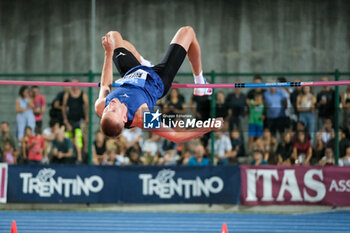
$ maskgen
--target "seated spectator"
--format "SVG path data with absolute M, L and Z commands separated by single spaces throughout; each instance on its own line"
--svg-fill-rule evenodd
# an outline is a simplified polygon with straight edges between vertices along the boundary
M 225 135 L 222 131 L 216 131 L 215 134 L 215 140 L 214 144 L 215 152 L 215 164 L 222 165 L 227 165 L 230 163 L 230 159 L 234 159 L 236 156 L 236 154 L 232 153 L 232 147 L 231 142 L 228 136 Z M 209 139 L 208 147 L 209 153 L 211 150 L 211 144 Z
M 259 166 L 260 165 L 266 165 L 269 163 L 262 157 L 264 157 L 263 152 L 260 150 L 254 150 L 253 153 L 253 162 L 252 160 L 251 165 Z
M 325 148 L 329 141 L 331 140 L 333 131 L 334 131 L 332 127 L 332 123 L 331 119 L 327 118 L 325 118 L 323 122 L 323 126 L 321 130 L 317 133 L 314 145 L 314 153 L 313 160 L 315 160 L 317 164 L 318 162 L 323 156 L 325 152 Z
M 177 149 L 177 144 L 173 142 L 166 139 L 163 139 L 161 143 L 161 145 L 159 149 L 159 152 L 161 156 L 164 156 L 167 151 L 174 150 L 176 153 Z
M 14 152 L 14 150 L 9 140 L 3 142 L 3 150 L 1 154 L 1 159 L 0 161 L 9 164 L 16 164 L 16 156 Z
M 28 142 L 29 139 L 32 135 L 32 131 L 31 127 L 27 126 L 25 129 L 25 133 L 23 137 L 20 139 L 21 147 L 21 152 L 22 160 L 26 162 L 28 162 L 28 149 L 29 151 Z
M 339 127 L 338 136 L 339 134 L 339 156 L 340 158 L 344 156 L 345 156 L 346 152 L 346 148 L 349 147 L 350 147 L 350 140 L 347 138 L 346 137 L 344 130 L 342 127 Z M 327 143 L 327 147 L 335 148 L 335 132 L 333 130 L 331 137 L 333 138 Z
M 187 164 L 189 166 L 208 166 L 209 164 L 209 160 L 206 158 L 204 158 L 205 152 L 205 150 L 203 146 L 199 144 L 200 145 L 197 145 L 195 153 L 195 156 L 190 157 Z
M 255 138 L 255 140 L 253 142 L 251 156 L 255 150 L 259 150 L 262 151 L 263 154 L 265 154 L 264 151 L 264 146 L 263 142 L 261 138 Z
M 199 144 L 205 146 L 202 144 L 202 140 L 201 137 L 203 137 L 203 135 L 201 136 L 188 141 L 178 144 L 177 151 L 179 153 L 180 157 L 178 161 L 178 165 L 187 165 L 188 161 L 191 156 L 191 155 L 195 154 L 196 149 Z
M 129 156 L 128 158 L 126 151 L 127 153 L 126 146 L 124 145 L 118 145 L 117 148 L 117 150 L 115 165 L 120 166 L 129 165 L 130 163 L 130 161 Z
M 106 151 L 106 142 L 104 134 L 100 131 L 97 131 L 95 134 L 95 139 L 93 149 L 93 164 L 96 165 L 101 165 L 103 161 L 107 156 Z
M 44 155 L 42 162 L 43 163 L 45 164 L 49 162 L 48 160 L 48 156 L 50 153 L 52 145 L 52 141 L 55 139 L 57 131 L 60 130 L 60 126 L 58 122 L 53 120 L 50 120 L 48 128 L 45 128 L 42 135 L 44 139 L 44 144 L 43 157 Z
M 123 130 L 122 135 L 124 137 L 127 149 L 134 146 L 135 144 L 139 144 L 139 142 L 142 146 L 142 130 L 139 128 L 135 127 L 130 129 L 125 129 Z
M 308 165 L 312 156 L 312 148 L 310 140 L 307 139 L 306 132 L 304 131 L 301 131 L 297 132 L 297 140 L 294 142 L 293 147 L 293 152 L 292 157 L 294 158 L 295 162 L 295 164 L 301 164 Z
M 104 157 L 102 163 L 101 161 L 101 165 L 116 165 L 116 157 L 117 155 L 116 148 L 114 149 L 110 149 L 106 151 L 106 156 Z
M 292 133 L 292 142 L 294 143 L 297 139 L 297 132 L 301 131 L 305 131 L 307 135 L 307 139 L 310 140 L 311 138 L 310 134 L 307 129 L 305 123 L 301 121 L 297 121 L 295 126 L 295 130 Z
M 316 97 L 312 94 L 311 87 L 307 86 L 303 86 L 302 88 L 302 92 L 297 98 L 297 106 L 299 114 L 299 120 L 303 122 L 306 126 L 308 130 L 308 131 L 311 135 L 311 145 L 313 142 L 314 136 L 315 130 L 314 132 L 315 124 L 315 115 L 314 111 L 315 109 Z
M 225 103 L 225 96 L 223 92 L 222 91 L 218 91 L 216 94 L 216 117 L 221 117 L 225 120 L 228 115 L 228 111 L 227 107 Z
M 334 165 L 335 163 L 334 155 L 333 150 L 331 147 L 326 147 L 324 155 L 319 162 L 319 165 L 323 166 Z
M 10 129 L 8 123 L 4 121 L 3 123 L 2 121 L 0 128 L 1 132 L 0 141 L 0 155 L 3 154 L 5 148 L 4 147 L 5 142 L 11 143 L 10 144 L 10 145 L 13 151 L 13 155 L 16 159 L 17 157 L 19 152 L 17 139 L 10 133 Z M 16 161 L 15 162 L 16 164 Z
M 179 161 L 179 156 L 176 152 L 176 150 L 169 150 L 165 151 L 164 155 L 159 161 L 159 165 L 172 166 L 177 165 L 178 159 Z
M 170 91 L 170 93 L 165 103 L 163 113 L 164 113 L 170 116 L 174 115 L 174 117 L 169 117 L 171 118 L 175 118 L 176 116 L 176 114 L 181 114 L 181 115 L 186 113 L 186 106 L 185 101 L 183 96 L 179 94 L 179 90 L 176 88 L 172 88 Z
M 245 156 L 245 153 L 244 142 L 240 132 L 238 128 L 234 128 L 231 133 L 231 142 L 233 153 L 235 153 L 237 157 L 241 157 Z
M 132 165 L 143 165 L 143 163 L 140 156 L 141 154 L 141 150 L 136 149 L 135 147 L 131 147 L 128 151 L 129 161 L 130 159 L 129 164 Z
M 158 163 L 159 155 L 160 140 L 160 136 L 156 134 L 150 132 L 149 134 L 149 138 L 144 142 L 142 147 L 143 155 L 142 159 L 143 159 L 144 164 L 149 165 L 154 165 Z
M 56 137 L 54 141 L 53 139 L 51 154 L 52 154 L 51 163 L 56 164 L 73 164 L 76 162 L 76 158 L 73 152 L 73 147 L 72 143 L 70 139 L 66 138 L 64 133 L 61 129 L 56 133 Z
M 332 137 L 331 138 L 332 133 L 334 130 L 332 126 L 332 120 L 329 118 L 324 118 L 323 122 L 323 126 L 321 130 L 320 130 L 318 134 L 321 134 L 322 143 L 325 145 L 330 141 Z
M 40 128 L 36 127 L 35 130 L 35 135 L 29 137 L 27 142 L 28 146 L 28 163 L 31 164 L 41 164 L 41 163 L 43 156 L 44 140 L 42 136 L 41 135 Z
M 248 147 L 248 151 L 251 151 L 252 144 L 255 138 L 258 137 L 262 137 L 263 128 L 264 114 L 264 109 L 263 98 L 261 93 L 257 92 L 254 97 L 254 99 L 250 99 L 247 103 L 249 107 L 249 136 Z
M 280 143 L 278 145 L 276 152 L 276 154 L 278 158 L 278 165 L 290 165 L 294 163 L 294 159 L 291 158 L 291 156 L 293 152 L 293 144 L 291 138 L 291 133 L 289 132 L 285 132 L 282 137 L 282 139 Z
M 338 163 L 339 161 L 339 166 L 350 166 L 350 147 L 347 147 L 346 150 L 345 156 L 340 159 L 339 159 Z
M 261 139 L 262 143 L 264 156 L 264 160 L 268 161 L 269 164 L 275 164 L 277 163 L 277 159 L 274 157 L 277 146 L 277 138 L 272 135 L 270 130 L 269 128 L 265 128 L 263 131 L 263 135 Z

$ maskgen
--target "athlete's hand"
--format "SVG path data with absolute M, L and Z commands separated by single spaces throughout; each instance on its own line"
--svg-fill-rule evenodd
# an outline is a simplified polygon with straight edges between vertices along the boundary
M 111 39 L 110 34 L 105 35 L 107 36 L 102 37 L 102 44 L 106 52 L 111 53 L 113 53 L 114 47 L 115 47 L 114 44 L 113 40 Z

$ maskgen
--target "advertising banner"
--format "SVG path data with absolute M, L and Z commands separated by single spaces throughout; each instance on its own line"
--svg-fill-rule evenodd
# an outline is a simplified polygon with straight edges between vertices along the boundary
M 328 166 L 330 167 L 292 166 L 288 167 L 280 166 L 241 166 L 241 204 L 248 205 L 303 204 L 316 204 L 338 206 L 350 206 L 350 168 L 344 167 Z
M 234 204 L 239 202 L 240 194 L 240 170 L 238 166 L 211 167 L 173 167 L 133 166 L 129 167 L 74 165 L 70 166 L 51 165 L 49 166 L 9 166 L 9 172 L 8 195 L 8 202 L 53 203 L 229 203 Z
M 8 181 L 7 175 L 8 167 L 7 163 L 0 163 L 0 203 L 6 203 L 7 199 L 7 179 Z

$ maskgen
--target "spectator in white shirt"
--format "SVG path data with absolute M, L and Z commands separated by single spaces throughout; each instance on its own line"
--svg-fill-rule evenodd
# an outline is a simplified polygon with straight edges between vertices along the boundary
M 221 131 L 217 131 L 216 133 L 215 131 L 215 141 L 214 145 L 215 151 L 215 164 L 222 165 L 228 165 L 230 161 L 230 159 L 236 156 L 236 154 L 232 152 L 232 145 L 230 140 L 228 136 L 226 135 Z M 210 152 L 211 149 L 211 143 L 209 139 L 208 148 Z

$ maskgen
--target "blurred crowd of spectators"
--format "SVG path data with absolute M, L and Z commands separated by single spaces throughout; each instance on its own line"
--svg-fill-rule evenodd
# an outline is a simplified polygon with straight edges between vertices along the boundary
M 334 165 L 335 134 L 334 130 L 335 92 L 330 86 L 325 86 L 315 95 L 310 87 L 279 88 L 273 87 L 266 89 L 256 88 L 244 93 L 238 88 L 226 94 L 220 90 L 216 94 L 216 116 L 224 118 L 224 127 L 215 133 L 215 140 L 213 144 L 215 151 L 214 165 L 247 164 L 260 165 L 267 164 L 290 165 L 296 164 L 313 165 Z M 0 147 L 1 161 L 11 164 L 76 164 L 87 163 L 87 128 L 89 121 L 89 104 L 87 94 L 78 87 L 65 88 L 48 105 L 38 86 L 30 87 L 22 86 L 16 101 L 16 127 L 16 136 L 10 134 L 10 126 L 5 120 L 1 124 Z M 93 148 L 93 165 L 206 165 L 210 164 L 210 157 L 212 145 L 209 133 L 187 142 L 176 144 L 150 132 L 143 133 L 140 128 L 125 129 L 119 138 L 108 138 L 99 130 L 95 133 Z M 158 105 L 163 114 L 179 116 L 191 113 L 197 120 L 207 120 L 210 116 L 210 96 L 192 96 L 188 103 L 178 89 L 172 89 L 166 98 L 159 100 Z M 350 165 L 350 85 L 341 96 L 342 121 L 339 130 L 340 154 L 339 165 L 343 166 Z M 49 127 L 43 128 L 43 116 L 47 106 L 50 115 Z M 259 83 L 264 82 L 260 76 L 255 76 L 252 82 Z M 287 82 L 283 76 L 271 81 Z M 328 77 L 323 77 L 321 81 L 327 81 Z

